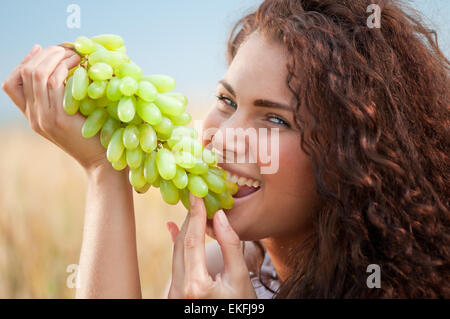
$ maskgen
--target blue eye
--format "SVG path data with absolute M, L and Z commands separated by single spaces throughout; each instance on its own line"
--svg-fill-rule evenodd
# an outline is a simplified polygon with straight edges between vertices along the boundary
M 227 97 L 222 95 L 218 95 L 220 96 L 216 96 L 218 100 L 219 100 L 223 103 L 234 108 L 237 108 L 237 104 L 234 101 Z
M 287 127 L 290 127 L 289 123 L 288 123 L 284 120 L 277 116 L 273 115 L 269 115 L 269 121 L 275 124 L 280 125 Z

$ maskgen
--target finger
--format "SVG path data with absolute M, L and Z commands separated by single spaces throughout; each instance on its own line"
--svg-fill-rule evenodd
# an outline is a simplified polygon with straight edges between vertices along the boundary
M 49 106 L 49 98 L 47 86 L 50 77 L 59 63 L 63 60 L 65 50 L 62 47 L 47 56 L 36 68 L 34 75 L 33 84 L 33 89 L 34 99 L 36 102 L 37 112 L 40 116 L 44 115 L 47 110 Z
M 177 236 L 180 231 L 175 223 L 171 221 L 170 221 L 166 223 L 166 226 L 171 236 L 172 241 L 174 244 Z
M 173 250 L 172 267 L 172 285 L 180 289 L 180 294 L 184 283 L 184 268 L 183 241 L 189 221 L 189 214 L 187 214 L 183 224 L 180 231 L 176 236 Z
M 30 60 L 35 54 L 41 50 L 41 48 L 39 45 L 35 45 L 28 54 L 22 61 L 11 73 L 2 83 L 2 88 L 11 99 L 13 103 L 17 105 L 21 112 L 25 114 L 25 101 L 23 89 L 23 84 L 20 71 L 23 64 Z
M 28 119 L 31 123 L 36 119 L 32 117 L 35 112 L 29 107 L 33 107 L 34 103 L 33 84 L 33 77 L 40 75 L 35 73 L 37 67 L 48 55 L 53 53 L 57 48 L 53 46 L 39 52 L 28 61 L 22 65 L 21 70 L 21 78 L 22 76 L 24 94 L 27 107 L 26 110 L 26 114 Z
M 67 115 L 63 109 L 62 105 L 63 101 L 65 87 L 64 86 L 64 81 L 68 74 L 67 63 L 68 59 L 76 60 L 77 56 L 68 58 L 63 58 L 56 67 L 48 78 L 45 90 L 47 92 L 48 100 L 47 107 L 40 108 L 39 115 L 40 126 L 42 130 L 52 142 L 58 145 L 57 141 L 50 137 L 53 135 L 53 131 L 58 125 L 58 120 L 61 124 Z M 68 56 L 64 53 L 64 57 Z
M 229 274 L 233 278 L 238 279 L 242 278 L 242 275 L 248 275 L 248 269 L 243 254 L 240 239 L 233 229 L 232 229 L 224 212 L 220 209 L 215 215 L 213 219 L 213 224 L 217 240 L 221 248 L 224 262 L 224 273 Z
M 65 58 L 64 62 L 66 67 L 68 70 L 74 67 L 80 63 L 81 59 L 81 58 L 78 54 L 71 50 L 66 50 Z
M 206 211 L 203 200 L 194 196 L 195 195 L 190 194 L 190 201 L 191 205 L 189 213 L 190 216 L 184 240 L 184 258 L 186 277 L 188 282 L 192 279 L 201 279 L 208 275 L 206 264 L 205 239 L 206 219 Z
M 65 88 L 64 83 L 69 71 L 68 69 L 75 65 L 79 63 L 80 59 L 78 55 L 73 55 L 61 61 L 52 74 L 49 78 L 47 85 L 49 101 L 49 107 L 47 110 L 47 116 L 52 116 L 55 125 L 57 121 L 64 122 L 69 116 L 64 110 L 62 106 Z M 73 115 L 70 115 L 72 120 L 73 122 Z

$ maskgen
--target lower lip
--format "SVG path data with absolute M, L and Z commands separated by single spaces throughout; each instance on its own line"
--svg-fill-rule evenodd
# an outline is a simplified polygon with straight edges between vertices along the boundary
M 246 194 L 244 196 L 236 197 L 233 196 L 234 200 L 234 205 L 233 209 L 237 204 L 241 204 L 241 203 L 250 199 L 261 190 L 261 186 L 260 186 L 253 191 Z

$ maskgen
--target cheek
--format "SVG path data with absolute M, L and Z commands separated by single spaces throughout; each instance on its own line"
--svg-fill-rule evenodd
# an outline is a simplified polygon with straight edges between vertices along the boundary
M 202 134 L 202 141 L 203 145 L 204 145 L 208 144 L 211 140 L 216 131 L 220 126 L 223 120 L 223 117 L 221 116 L 219 111 L 214 107 L 213 107 L 206 117 L 203 123 Z
M 272 209 L 264 210 L 268 213 L 276 211 L 275 218 L 272 225 L 283 224 L 278 226 L 284 228 L 283 232 L 287 231 L 286 227 L 297 228 L 308 224 L 310 215 L 314 210 L 318 201 L 314 180 L 313 170 L 310 159 L 301 149 L 297 137 L 280 138 L 279 157 L 279 167 L 277 173 L 264 175 L 264 180 L 266 187 L 264 196 L 266 205 Z

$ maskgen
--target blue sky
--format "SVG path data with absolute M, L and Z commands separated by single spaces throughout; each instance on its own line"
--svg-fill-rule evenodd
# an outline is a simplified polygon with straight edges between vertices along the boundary
M 216 83 L 226 71 L 225 44 L 229 33 L 234 23 L 246 13 L 257 7 L 261 0 L 152 0 L 144 1 L 90 0 L 42 0 L 38 1 L 24 0 L 2 1 L 0 16 L 0 27 L 2 48 L 0 52 L 0 80 L 4 79 L 36 42 L 44 47 L 67 41 L 73 41 L 79 35 L 91 36 L 103 33 L 113 33 L 121 35 L 125 40 L 129 56 L 147 73 L 163 73 L 173 76 L 177 81 L 178 86 L 177 90 L 186 94 L 191 104 L 196 103 L 206 108 L 214 93 Z M 409 2 L 429 19 L 438 33 L 440 43 L 446 55 L 450 56 L 449 22 L 450 8 L 450 0 L 415 0 Z M 16 122 L 24 123 L 22 116 L 3 91 L 0 91 L 0 124 Z M 69 29 L 66 25 L 68 4 L 77 3 L 81 9 L 81 29 Z

